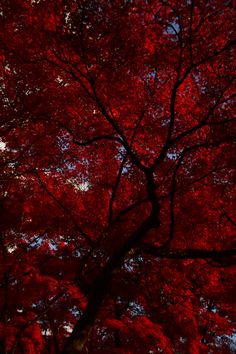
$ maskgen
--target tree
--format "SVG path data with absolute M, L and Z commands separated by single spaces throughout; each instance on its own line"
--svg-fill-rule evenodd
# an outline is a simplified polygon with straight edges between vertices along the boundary
M 156 0 L 124 1 L 70 0 L 3 0 L 1 6 L 1 87 L 2 107 L 0 154 L 1 182 L 1 216 L 0 327 L 2 353 L 142 353 L 229 353 L 234 351 L 235 309 L 234 305 L 236 241 L 235 192 L 236 127 L 235 122 L 235 9 L 232 1 L 212 0 Z

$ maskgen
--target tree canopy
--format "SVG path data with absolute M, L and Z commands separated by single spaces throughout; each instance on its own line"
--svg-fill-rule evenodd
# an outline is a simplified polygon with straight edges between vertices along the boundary
M 44 354 L 107 353 L 111 354 L 234 353 L 235 337 L 236 193 L 236 159 L 235 76 L 236 12 L 233 0 L 203 0 L 2 0 L 0 5 L 1 105 L 0 140 L 0 208 L 1 212 L 0 257 L 0 352 L 10 354 Z

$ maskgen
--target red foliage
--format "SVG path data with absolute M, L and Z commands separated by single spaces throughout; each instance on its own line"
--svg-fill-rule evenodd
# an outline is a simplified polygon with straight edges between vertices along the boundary
M 1 101 L 0 156 L 1 181 L 0 186 L 1 231 L 0 238 L 0 353 L 27 353 L 127 353 L 229 353 L 235 351 L 235 259 L 236 255 L 235 170 L 236 149 L 235 90 L 235 30 L 236 14 L 233 1 L 141 0 L 134 1 L 62 0 L 11 0 L 2 2 L 0 10 Z

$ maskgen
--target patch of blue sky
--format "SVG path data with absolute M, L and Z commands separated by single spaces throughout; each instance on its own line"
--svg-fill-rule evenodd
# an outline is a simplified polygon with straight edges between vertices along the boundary
M 128 310 L 132 317 L 142 316 L 145 315 L 145 310 L 144 308 L 139 302 L 135 301 L 130 301 L 128 305 Z
M 57 142 L 59 147 L 62 152 L 66 151 L 67 149 L 68 151 L 70 141 L 70 137 L 69 133 L 62 133 L 64 134 L 57 137 Z
M 74 306 L 69 310 L 76 318 L 77 319 L 81 316 L 82 312 L 81 311 L 77 306 Z
M 179 151 L 172 149 L 173 150 L 169 150 L 166 155 L 170 160 L 177 160 L 179 158 L 182 151 L 182 149 Z
M 76 170 L 76 163 L 70 162 L 72 161 L 67 161 L 65 164 L 68 169 L 68 170 L 72 171 Z
M 180 31 L 180 27 L 177 21 L 177 19 L 169 23 L 167 27 L 164 31 L 164 33 L 169 34 L 173 34 L 175 35 L 179 33 Z
M 34 240 L 32 240 L 32 242 L 30 244 L 30 248 L 39 248 L 43 243 L 43 236 L 36 236 Z
M 49 241 L 48 244 L 51 251 L 55 251 L 58 250 L 58 247 L 55 242 L 51 241 Z
M 148 80 L 149 79 L 153 79 L 156 75 L 156 69 L 152 69 L 152 70 L 144 75 L 143 78 L 144 79 Z
M 231 354 L 236 353 L 236 331 L 235 331 L 230 335 L 226 335 L 226 334 L 219 336 L 216 337 L 216 341 L 215 341 L 217 346 L 220 347 L 223 345 L 221 344 L 226 344 L 230 350 Z

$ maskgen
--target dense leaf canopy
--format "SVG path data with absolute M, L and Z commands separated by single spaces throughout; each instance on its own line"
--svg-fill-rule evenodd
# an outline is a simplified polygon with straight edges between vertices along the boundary
M 0 255 L 0 353 L 54 354 L 93 353 L 125 354 L 188 353 L 229 353 L 235 350 L 235 332 L 236 196 L 236 160 L 235 75 L 236 13 L 233 1 L 219 0 L 116 0 L 2 0 L 0 5 L 1 105 L 0 140 L 0 202 L 1 216 Z

